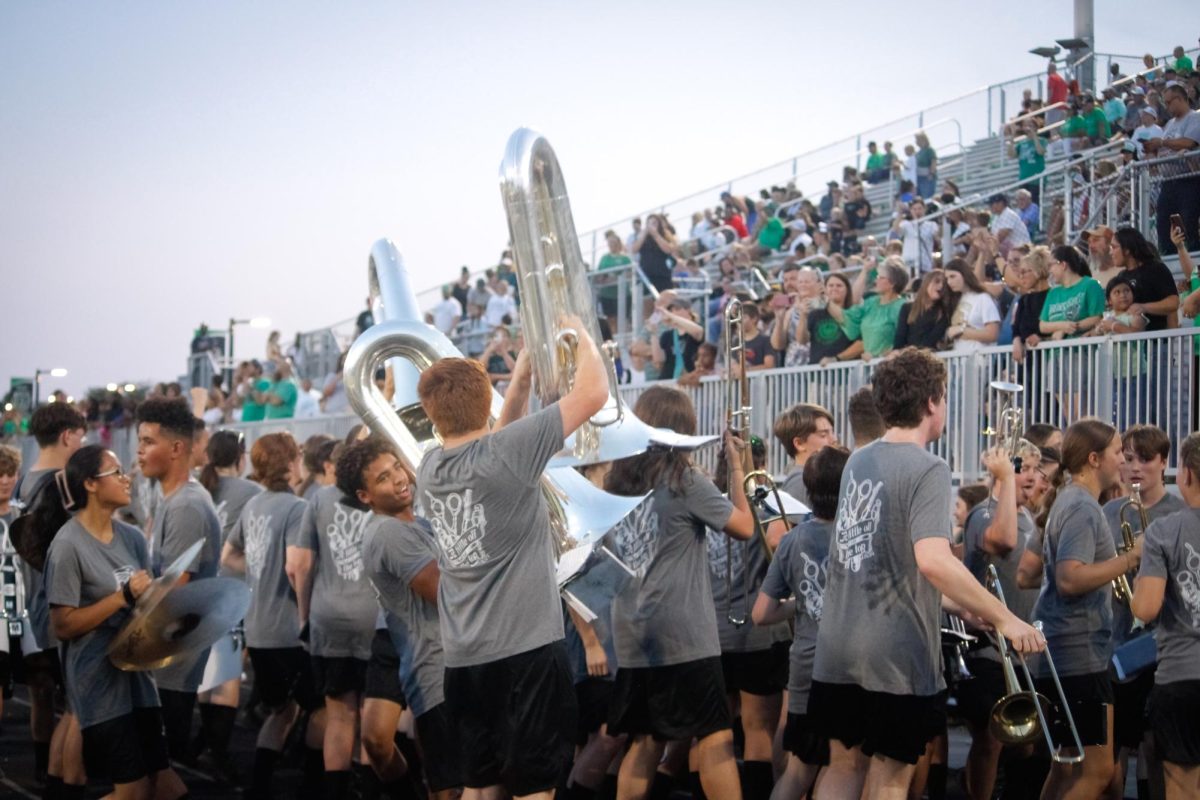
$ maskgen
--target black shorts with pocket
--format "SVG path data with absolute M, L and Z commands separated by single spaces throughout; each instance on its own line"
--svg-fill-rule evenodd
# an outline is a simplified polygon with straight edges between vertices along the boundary
M 1113 703 L 1113 686 L 1109 675 L 1106 671 L 1076 676 L 1060 676 L 1063 691 L 1068 701 L 1071 715 L 1084 747 L 1105 745 L 1109 740 L 1107 710 Z M 1073 748 L 1074 740 L 1065 714 L 1059 705 L 1059 697 L 1053 680 L 1049 678 L 1039 678 L 1034 681 L 1038 692 L 1051 701 L 1050 730 L 1056 743 Z
M 651 735 L 656 741 L 671 741 L 701 738 L 732 727 L 720 657 L 711 657 L 679 664 L 656 667 L 618 668 L 613 692 L 608 723 L 608 734 Z
M 730 694 L 740 692 L 760 696 L 767 696 L 781 693 L 786 689 L 789 672 L 789 656 L 790 642 L 776 642 L 769 649 L 749 652 L 722 652 L 721 663 L 726 692 Z
M 1181 766 L 1194 766 L 1200 764 L 1200 680 L 1187 680 L 1154 685 L 1148 701 L 1148 714 L 1151 728 L 1154 733 L 1155 747 L 1160 759 Z
M 287 648 L 247 648 L 254 671 L 254 679 L 259 698 L 266 707 L 273 711 L 283 708 L 293 698 L 301 708 L 308 711 L 316 710 L 324 704 L 315 690 L 309 654 L 300 646 Z
M 446 703 L 442 702 L 415 719 L 417 738 L 422 754 L 422 762 L 430 791 L 437 792 L 464 786 L 462 756 L 458 734 L 446 708 Z
M 115 784 L 129 784 L 163 770 L 169 766 L 168 750 L 162 715 L 158 707 L 134 709 L 131 713 L 82 729 L 82 743 L 84 766 L 89 779 L 107 778 Z
M 380 629 L 375 632 L 371 647 L 371 655 L 367 664 L 364 680 L 364 698 L 381 699 L 393 702 L 403 707 L 406 703 L 399 675 L 400 660 L 388 630 Z
M 575 745 L 583 746 L 591 734 L 598 732 L 607 721 L 613 693 L 614 682 L 610 679 L 589 677 L 575 685 L 575 690 L 579 712 Z
M 957 682 L 953 690 L 956 703 L 957 714 L 975 730 L 981 730 L 989 725 L 993 707 L 998 700 L 1005 696 L 1006 691 L 1002 666 L 999 662 L 981 658 L 970 658 L 965 662 L 971 678 Z
M 1147 669 L 1131 680 L 1123 683 L 1116 681 L 1112 681 L 1114 713 L 1113 738 L 1115 747 L 1137 748 L 1144 739 L 1146 728 L 1147 703 L 1154 686 L 1155 669 Z
M 816 731 L 811 717 L 806 714 L 797 714 L 788 712 L 782 742 L 784 750 L 800 759 L 805 764 L 815 766 L 828 766 L 830 757 L 829 740 Z
M 807 708 L 815 731 L 831 740 L 836 739 L 849 749 L 857 747 L 867 756 L 879 755 L 908 764 L 916 764 L 925 751 L 929 741 L 946 730 L 946 691 L 931 695 L 902 695 L 871 691 L 853 684 L 826 683 L 813 680 Z
M 324 697 L 336 697 L 352 691 L 361 695 L 364 691 L 367 666 L 367 661 L 351 657 L 325 657 L 313 655 L 311 661 L 314 686 L 317 693 Z
M 450 715 L 461 746 L 464 784 L 469 789 L 501 784 L 512 795 L 525 795 L 554 789 L 573 755 L 577 721 L 577 705 L 565 642 L 559 641 L 485 664 L 445 668 L 444 689 L 446 711 Z

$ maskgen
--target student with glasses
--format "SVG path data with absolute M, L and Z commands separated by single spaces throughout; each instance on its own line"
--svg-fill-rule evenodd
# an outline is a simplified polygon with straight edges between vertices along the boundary
M 150 672 L 120 670 L 109 661 L 106 648 L 129 618 L 133 606 L 152 581 L 148 571 L 151 564 L 146 541 L 138 529 L 114 519 L 114 513 L 129 502 L 129 481 L 112 452 L 91 444 L 73 454 L 45 494 L 46 512 L 52 512 L 63 522 L 51 544 L 46 565 L 46 590 L 53 632 L 63 644 L 67 701 L 82 730 L 84 764 L 90 778 L 106 777 L 113 782 L 115 798 L 178 798 L 187 794 L 186 787 L 170 767 L 159 699 Z M 63 792 L 63 796 L 83 797 L 82 785 Z

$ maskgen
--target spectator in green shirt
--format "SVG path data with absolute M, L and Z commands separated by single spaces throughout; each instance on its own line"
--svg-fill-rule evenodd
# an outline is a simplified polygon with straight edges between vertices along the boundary
M 1030 118 L 1021 122 L 1021 131 L 1008 146 L 1009 158 L 1017 158 L 1019 167 L 1019 178 L 1024 181 L 1042 173 L 1045 168 L 1046 138 L 1039 133 L 1036 118 Z M 1038 183 L 1034 181 L 1024 186 L 1034 195 L 1035 202 L 1039 197 Z
M 1050 272 L 1051 277 L 1056 284 L 1048 292 L 1040 317 L 1040 330 L 1043 335 L 1054 340 L 1078 337 L 1092 330 L 1102 319 L 1106 304 L 1105 293 L 1099 282 L 1092 278 L 1087 261 L 1077 249 L 1068 245 L 1054 248 Z
M 264 396 L 265 414 L 265 419 L 285 419 L 293 417 L 298 396 L 298 387 L 292 376 L 292 370 L 290 362 L 284 360 L 279 363 L 274 381 Z
M 603 313 L 607 317 L 612 330 L 617 330 L 617 323 L 619 303 L 619 275 L 598 277 L 593 284 L 599 287 L 597 292 Z M 598 272 L 617 269 L 632 264 L 632 259 L 626 254 L 623 242 L 614 231 L 609 230 L 605 232 L 605 239 L 609 249 L 600 259 L 596 268 Z M 626 273 L 626 286 L 630 287 L 633 277 L 632 273 Z
M 862 360 L 866 361 L 886 354 L 892 349 L 903 303 L 902 294 L 908 282 L 908 271 L 900 260 L 894 257 L 889 259 L 879 268 L 874 285 L 875 293 L 856 306 L 845 308 L 831 302 L 827 307 L 830 316 L 840 323 L 847 338 L 852 342 L 861 339 L 863 346 Z
M 894 159 L 894 155 L 890 153 L 882 153 L 878 151 L 876 142 L 872 141 L 868 143 L 869 156 L 866 164 L 865 175 L 866 181 L 871 184 L 876 184 L 887 180 L 891 170 L 891 164 Z
M 248 364 L 248 373 L 244 378 L 237 391 L 242 398 L 242 407 L 241 422 L 252 422 L 264 420 L 265 410 L 263 400 L 265 394 L 271 387 L 271 381 L 263 376 L 261 366 L 258 361 L 253 361 Z
M 1082 99 L 1081 114 L 1085 126 L 1086 134 L 1092 145 L 1098 145 L 1108 141 L 1112 134 L 1107 118 L 1103 110 L 1096 102 L 1092 95 L 1084 95 Z
M 1193 61 L 1186 54 L 1186 52 L 1182 46 L 1175 46 L 1173 53 L 1175 60 L 1174 66 L 1177 73 L 1184 76 L 1188 75 L 1193 70 Z

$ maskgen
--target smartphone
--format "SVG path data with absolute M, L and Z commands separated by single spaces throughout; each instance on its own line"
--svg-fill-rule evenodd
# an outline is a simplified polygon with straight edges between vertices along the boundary
M 1176 213 L 1169 216 L 1170 224 L 1172 228 L 1183 228 L 1183 224 L 1182 215 Z

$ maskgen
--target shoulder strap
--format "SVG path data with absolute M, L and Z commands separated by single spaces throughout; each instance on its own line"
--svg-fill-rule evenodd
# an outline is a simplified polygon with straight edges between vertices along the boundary
M 50 470 L 40 477 L 27 501 L 18 499 L 28 473 L 20 477 L 14 487 L 12 496 L 19 512 L 18 516 L 22 516 L 32 508 L 41 494 L 55 477 L 55 470 Z

